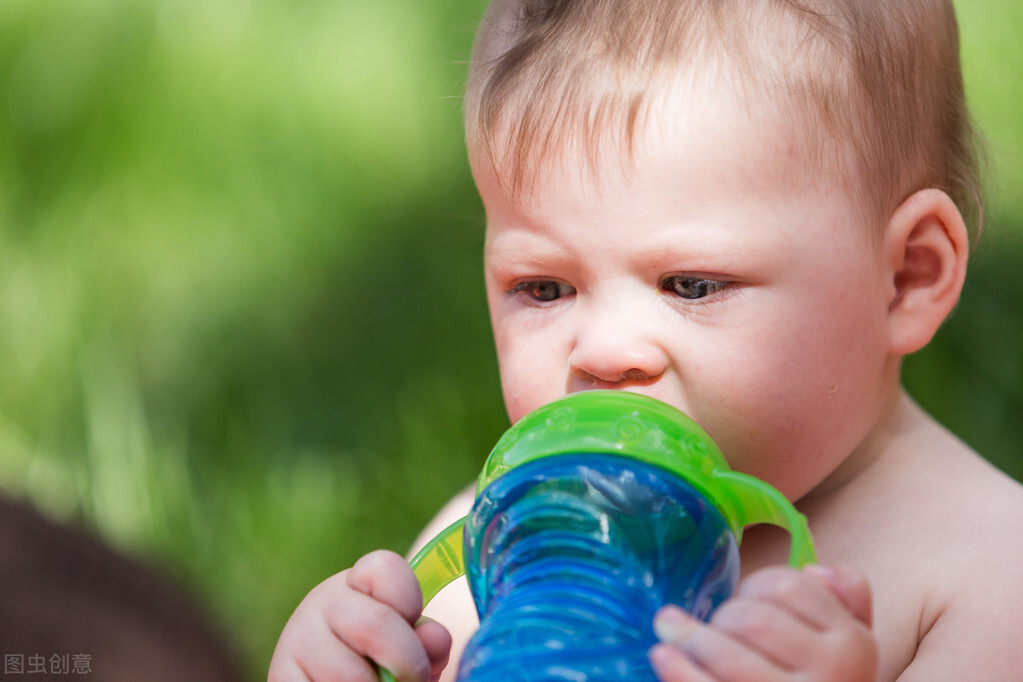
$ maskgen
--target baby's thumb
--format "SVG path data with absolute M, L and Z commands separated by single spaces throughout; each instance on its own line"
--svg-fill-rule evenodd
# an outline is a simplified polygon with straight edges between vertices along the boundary
M 804 570 L 825 585 L 843 604 L 853 615 L 868 627 L 872 627 L 872 595 L 870 585 L 864 574 L 858 570 L 845 566 L 833 566 L 812 565 L 807 566 Z

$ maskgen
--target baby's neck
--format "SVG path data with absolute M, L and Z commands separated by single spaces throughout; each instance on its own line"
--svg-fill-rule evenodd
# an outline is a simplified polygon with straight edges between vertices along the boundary
M 890 466 L 899 467 L 898 462 L 886 460 L 898 457 L 906 448 L 898 444 L 922 430 L 930 420 L 905 392 L 898 386 L 882 412 L 882 416 L 857 448 L 827 477 L 809 493 L 796 502 L 796 506 L 809 520 L 812 533 L 816 533 L 834 514 L 835 510 L 846 509 L 850 500 L 869 493 L 869 489 L 874 489 L 889 476 L 884 470 Z M 788 557 L 789 539 L 785 531 L 770 525 L 747 527 L 741 545 L 742 571 L 744 575 L 763 567 L 786 562 Z
M 923 415 L 921 411 L 899 385 L 895 385 L 881 406 L 878 418 L 868 433 L 837 467 L 807 494 L 797 501 L 797 506 L 802 508 L 816 505 L 837 494 L 844 488 L 854 485 L 892 449 L 892 443 L 907 433 L 915 429 Z

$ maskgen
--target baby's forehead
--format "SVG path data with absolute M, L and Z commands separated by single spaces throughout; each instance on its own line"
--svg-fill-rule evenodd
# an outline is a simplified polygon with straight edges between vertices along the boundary
M 782 98 L 758 92 L 736 76 L 714 68 L 695 74 L 683 74 L 648 87 L 643 103 L 627 117 L 589 115 L 563 119 L 543 136 L 543 143 L 523 152 L 509 133 L 505 141 L 489 149 L 470 140 L 470 154 L 478 175 L 485 168 L 514 200 L 527 200 L 537 187 L 549 184 L 552 177 L 571 173 L 593 183 L 608 177 L 626 179 L 637 174 L 637 166 L 655 167 L 667 175 L 677 168 L 727 175 L 717 180 L 750 191 L 768 183 L 774 188 L 789 183 L 794 186 L 812 176 L 820 183 L 848 183 L 853 179 L 851 158 L 844 147 L 833 142 L 809 117 L 795 110 Z M 607 102 L 595 101 L 590 106 L 592 111 L 607 110 Z M 700 167 L 699 160 L 713 156 L 716 163 Z
M 682 24 L 661 25 L 626 15 L 621 26 L 578 26 L 559 37 L 564 47 L 587 36 L 616 43 L 599 47 L 585 47 L 581 56 L 565 49 L 541 49 L 531 41 L 515 0 L 502 0 L 492 6 L 479 37 L 466 98 L 467 140 L 472 154 L 483 154 L 512 194 L 527 188 L 550 166 L 565 163 L 594 170 L 612 165 L 627 170 L 644 145 L 657 149 L 665 138 L 687 127 L 705 126 L 710 140 L 745 135 L 757 149 L 774 148 L 759 161 L 799 158 L 805 166 L 814 166 L 818 172 L 843 173 L 850 141 L 839 137 L 816 101 L 832 84 L 816 81 L 814 70 L 829 73 L 828 79 L 839 81 L 840 68 L 827 68 L 823 38 L 807 38 L 806 21 L 776 8 L 786 3 L 752 3 L 740 22 L 727 23 L 715 10 L 701 9 Z M 717 115 L 737 111 L 744 113 L 747 121 Z M 742 29 L 754 20 L 766 25 L 755 31 Z M 666 21 L 679 10 L 662 8 Z M 513 56 L 520 49 L 525 54 L 520 61 Z M 721 122 L 736 128 L 723 131 Z

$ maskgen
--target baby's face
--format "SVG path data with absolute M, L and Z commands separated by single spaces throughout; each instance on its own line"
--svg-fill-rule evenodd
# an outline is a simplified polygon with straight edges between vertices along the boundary
M 767 480 L 795 499 L 815 488 L 868 434 L 891 392 L 897 366 L 888 355 L 886 329 L 892 282 L 885 282 L 883 260 L 849 194 L 830 179 L 809 171 L 790 128 L 779 121 L 751 121 L 739 108 L 710 96 L 703 110 L 676 101 L 677 124 L 670 128 L 655 116 L 639 138 L 634 163 L 625 174 L 615 155 L 594 177 L 582 162 L 557 165 L 518 201 L 510 201 L 499 189 L 488 166 L 475 155 L 474 171 L 487 214 L 485 277 L 505 401 L 512 421 L 563 394 L 595 388 L 628 390 L 656 397 L 684 410 L 710 433 L 733 467 Z

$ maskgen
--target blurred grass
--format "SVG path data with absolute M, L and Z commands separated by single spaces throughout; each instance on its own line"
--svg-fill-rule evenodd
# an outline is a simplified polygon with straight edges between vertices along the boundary
M 474 25 L 483 7 L 477 0 L 382 0 L 376 3 L 264 0 L 6 0 L 0 11 L 0 489 L 27 498 L 57 520 L 82 520 L 117 546 L 167 568 L 200 595 L 210 612 L 236 639 L 254 680 L 262 678 L 277 635 L 297 602 L 313 585 L 375 546 L 404 550 L 432 511 L 472 478 L 505 424 L 481 285 L 482 214 L 464 158 L 457 101 Z M 921 402 L 1003 469 L 1023 478 L 1018 444 L 1023 442 L 1023 314 L 1020 309 L 1023 208 L 1016 189 L 1023 184 L 1023 49 L 1016 38 L 1023 27 L 1023 6 L 1013 0 L 960 4 L 965 65 L 974 112 L 992 144 L 994 186 L 987 227 L 961 306 L 930 347 L 907 363 L 906 383 Z
M 168 567 L 202 596 L 210 611 L 238 641 L 255 680 L 261 677 L 285 618 L 308 588 L 374 546 L 407 547 L 424 518 L 476 473 L 477 461 L 504 426 L 480 282 L 481 219 L 461 150 L 458 116 L 461 68 L 478 10 L 465 3 L 201 2 L 124 0 L 52 1 L 0 4 L 0 475 L 0 487 L 33 501 L 56 519 L 81 519 L 118 546 Z

